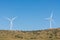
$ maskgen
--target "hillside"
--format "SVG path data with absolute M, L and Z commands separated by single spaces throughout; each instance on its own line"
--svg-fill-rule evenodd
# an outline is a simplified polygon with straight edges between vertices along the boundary
M 60 40 L 60 29 L 59 28 L 57 29 L 53 29 L 43 30 L 31 31 L 14 31 L 4 30 L 0 30 L 0 40 Z

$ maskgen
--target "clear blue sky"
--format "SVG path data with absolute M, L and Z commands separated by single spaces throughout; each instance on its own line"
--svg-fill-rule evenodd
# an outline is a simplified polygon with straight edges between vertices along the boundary
M 9 17 L 9 18 L 12 17 L 18 16 L 17 17 L 14 21 L 13 24 L 14 24 L 13 29 L 16 30 L 35 30 L 48 29 L 49 27 L 49 21 L 45 20 L 46 17 L 47 19 L 50 15 L 53 9 L 53 15 L 54 13 L 53 18 L 55 22 L 55 24 L 54 22 L 52 27 L 55 28 L 59 28 L 60 26 L 60 0 L 0 0 L 0 28 L 1 30 L 5 30 L 5 29 L 9 30 L 9 21 L 6 19 L 4 18 Z

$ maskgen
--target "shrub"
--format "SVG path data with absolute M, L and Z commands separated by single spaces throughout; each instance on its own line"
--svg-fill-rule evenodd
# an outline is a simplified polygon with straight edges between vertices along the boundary
M 23 37 L 19 35 L 15 35 L 16 38 L 20 38 L 23 39 Z

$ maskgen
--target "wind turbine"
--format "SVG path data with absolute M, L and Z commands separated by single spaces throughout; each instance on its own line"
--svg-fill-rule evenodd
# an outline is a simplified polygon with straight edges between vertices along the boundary
M 52 22 L 54 21 L 53 18 L 53 11 L 48 19 L 47 17 L 46 19 L 49 20 L 50 24 L 50 29 L 52 29 Z
M 7 18 L 7 19 L 10 23 L 10 30 L 12 30 L 13 25 L 13 21 L 17 18 L 15 17 L 11 18 Z

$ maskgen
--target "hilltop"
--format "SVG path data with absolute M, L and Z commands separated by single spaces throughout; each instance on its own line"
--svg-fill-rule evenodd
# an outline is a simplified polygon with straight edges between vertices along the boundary
M 60 40 L 60 28 L 56 28 L 58 29 L 52 29 L 42 30 L 30 31 L 14 31 L 10 30 L 12 31 L 6 30 L 0 30 L 0 40 Z

